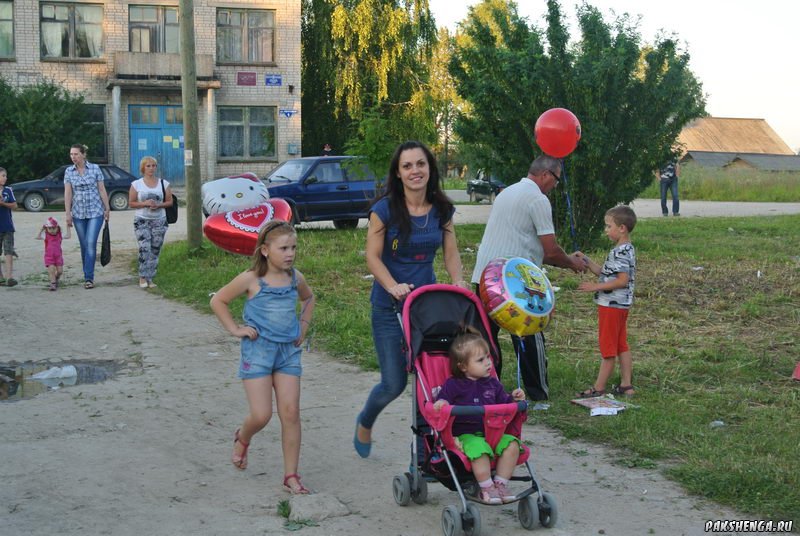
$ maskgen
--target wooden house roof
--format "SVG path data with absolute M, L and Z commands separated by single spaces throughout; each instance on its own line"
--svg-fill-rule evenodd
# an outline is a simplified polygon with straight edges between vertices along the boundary
M 742 165 L 764 171 L 800 171 L 800 156 L 794 155 L 772 155 L 745 153 L 691 151 L 681 161 L 686 162 L 691 161 L 703 167 L 726 168 Z
M 686 152 L 699 151 L 710 152 L 788 155 L 795 155 L 788 146 L 767 123 L 764 119 L 706 117 L 697 119 L 686 126 L 681 132 L 678 139 Z

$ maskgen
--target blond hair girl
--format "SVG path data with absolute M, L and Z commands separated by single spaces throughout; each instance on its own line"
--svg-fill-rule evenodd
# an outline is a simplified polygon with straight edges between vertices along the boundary
M 234 445 L 231 461 L 235 467 L 243 471 L 248 465 L 247 453 L 252 437 L 269 423 L 272 416 L 272 395 L 274 391 L 282 433 L 284 488 L 292 494 L 305 494 L 310 492 L 303 485 L 298 472 L 301 432 L 299 412 L 301 365 L 301 344 L 305 340 L 314 309 L 315 298 L 303 275 L 294 268 L 297 245 L 297 237 L 293 227 L 285 222 L 271 221 L 260 231 L 251 268 L 237 276 L 214 295 L 209 304 L 221 323 L 232 335 L 241 339 L 241 355 L 238 375 L 242 380 L 250 411 L 234 435 Z M 244 324 L 236 324 L 229 308 L 230 302 L 242 295 L 247 295 L 243 313 Z M 300 302 L 300 314 L 296 311 Z

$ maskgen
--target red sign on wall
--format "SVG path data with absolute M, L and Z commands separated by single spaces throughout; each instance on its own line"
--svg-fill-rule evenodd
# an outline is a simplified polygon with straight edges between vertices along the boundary
M 257 80 L 256 72 L 237 72 L 237 86 L 256 86 Z

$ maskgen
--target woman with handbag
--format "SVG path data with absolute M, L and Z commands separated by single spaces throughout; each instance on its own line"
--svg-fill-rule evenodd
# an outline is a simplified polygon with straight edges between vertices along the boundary
M 104 178 L 100 167 L 87 161 L 86 156 L 87 147 L 81 144 L 75 144 L 70 147 L 70 155 L 73 165 L 65 169 L 64 180 L 65 191 L 64 197 L 67 227 L 74 227 L 79 240 L 84 276 L 84 288 L 89 289 L 94 288 L 94 271 L 97 254 L 97 241 L 104 221 L 108 222 L 110 213 L 109 199 L 104 184 Z
M 132 183 L 129 192 L 129 207 L 137 209 L 134 218 L 134 230 L 138 243 L 139 287 L 144 289 L 157 286 L 153 281 L 156 274 L 160 252 L 168 226 L 165 208 L 172 206 L 173 198 L 169 183 L 157 177 L 156 172 L 158 165 L 156 159 L 150 156 L 144 156 L 140 162 L 140 170 L 142 177 Z

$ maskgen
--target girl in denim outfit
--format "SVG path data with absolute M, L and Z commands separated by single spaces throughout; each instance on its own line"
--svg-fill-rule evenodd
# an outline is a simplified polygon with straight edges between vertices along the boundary
M 291 494 L 305 494 L 310 492 L 303 485 L 297 471 L 299 460 L 301 433 L 299 410 L 301 365 L 301 345 L 306 336 L 313 312 L 315 300 L 313 293 L 302 274 L 293 267 L 296 253 L 297 239 L 293 225 L 282 221 L 271 221 L 260 231 L 251 268 L 240 274 L 216 293 L 209 304 L 222 324 L 232 335 L 241 338 L 241 357 L 239 370 L 249 406 L 249 412 L 242 425 L 235 433 L 232 464 L 242 471 L 247 467 L 247 451 L 252 437 L 267 425 L 272 415 L 272 392 L 274 391 L 281 425 L 284 460 L 284 486 Z M 243 314 L 244 324 L 240 325 L 235 322 L 229 308 L 229 302 L 247 293 Z M 297 301 L 301 302 L 301 312 L 297 314 Z

